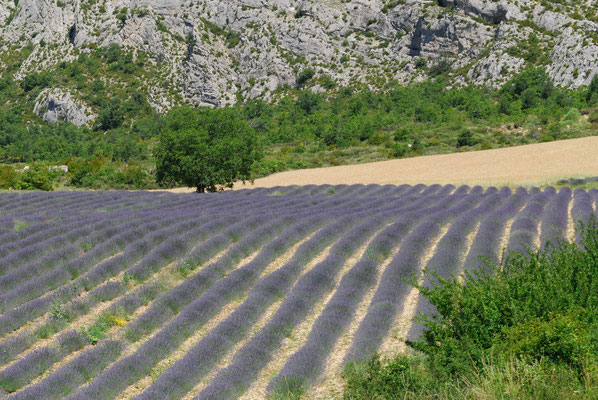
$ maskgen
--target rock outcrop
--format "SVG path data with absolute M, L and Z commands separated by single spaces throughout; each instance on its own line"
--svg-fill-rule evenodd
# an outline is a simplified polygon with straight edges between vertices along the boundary
M 51 89 L 44 89 L 38 96 L 34 108 L 34 112 L 45 121 L 51 123 L 61 121 L 66 121 L 78 126 L 88 125 L 95 117 L 90 108 L 80 101 L 76 100 L 69 92 L 59 88 L 53 88 Z

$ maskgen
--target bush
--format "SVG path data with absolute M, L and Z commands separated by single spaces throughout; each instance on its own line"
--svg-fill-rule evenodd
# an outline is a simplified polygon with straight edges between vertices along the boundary
M 391 158 L 399 158 L 407 156 L 410 152 L 411 150 L 408 145 L 409 144 L 403 143 L 393 143 L 392 145 L 390 154 Z
M 595 398 L 598 394 L 598 253 L 598 227 L 595 217 L 586 228 L 580 246 L 564 243 L 539 252 L 523 254 L 516 253 L 508 254 L 502 266 L 491 266 L 477 272 L 475 276 L 468 274 L 463 282 L 456 278 L 444 279 L 435 274 L 432 281 L 439 283 L 431 288 L 425 288 L 413 282 L 439 313 L 432 317 L 418 316 L 419 321 L 427 327 L 422 338 L 409 344 L 424 356 L 419 363 L 402 355 L 385 366 L 375 359 L 366 364 L 348 365 L 345 399 L 365 398 L 370 399 L 403 398 L 408 399 L 445 398 L 457 399 L 486 398 L 525 399 L 548 398 L 554 399 Z
M 421 393 L 429 393 L 434 384 L 429 374 L 420 358 L 401 355 L 383 365 L 378 356 L 377 356 L 364 363 L 352 363 L 347 365 L 343 374 L 347 382 L 343 398 L 347 400 L 376 399 L 393 399 L 406 398 L 408 394 Z
M 300 93 L 297 99 L 297 105 L 307 114 L 311 114 L 323 101 L 322 96 L 313 92 L 309 90 L 305 90 Z
M 0 166 L 0 189 L 9 189 L 13 187 L 17 179 L 17 173 L 13 167 L 9 166 Z
M 69 184 L 76 187 L 84 187 L 98 189 L 109 189 L 107 188 L 119 189 L 134 188 L 139 189 L 156 187 L 153 177 L 141 167 L 134 164 L 129 164 L 114 162 L 104 157 L 96 157 L 90 160 L 79 158 L 70 159 L 68 163 L 69 173 Z
M 427 66 L 427 61 L 426 59 L 422 57 L 417 57 L 414 63 L 414 64 L 417 69 L 425 69 Z
M 37 87 L 42 88 L 51 86 L 52 82 L 52 76 L 48 73 L 41 74 L 34 72 L 24 78 L 20 85 L 23 90 L 27 92 L 32 90 Z
M 19 190 L 33 190 L 52 191 L 54 183 L 57 181 L 58 173 L 49 171 L 47 166 L 37 165 L 31 167 L 16 178 L 13 185 L 13 188 Z
M 582 117 L 580 112 L 577 108 L 571 107 L 563 116 L 560 121 L 560 125 L 564 127 L 574 127 L 578 125 Z
M 303 70 L 297 75 L 296 82 L 297 87 L 301 87 L 305 85 L 308 81 L 312 79 L 315 74 L 315 70 L 313 68 L 309 67 Z
M 398 128 L 395 132 L 393 137 L 395 141 L 400 142 L 404 142 L 408 140 L 410 135 L 408 129 L 404 127 L 400 128 Z
M 587 94 L 586 95 L 586 99 L 589 105 L 590 104 L 597 104 L 598 102 L 598 73 L 596 73 L 593 78 L 588 88 Z
M 451 64 L 449 60 L 445 59 L 441 59 L 430 67 L 428 74 L 431 77 L 436 77 L 447 73 L 450 72 L 451 68 Z
M 98 125 L 98 129 L 104 130 L 108 130 L 117 128 L 121 126 L 124 121 L 124 116 L 125 114 L 121 106 L 120 101 L 114 99 L 104 106 L 100 111 L 97 121 Z
M 473 146 L 477 144 L 478 140 L 474 138 L 474 137 L 471 131 L 467 129 L 463 129 L 459 134 L 457 139 L 457 143 L 456 145 L 458 148 L 466 146 Z
M 420 288 L 422 292 L 438 310 L 441 318 L 426 321 L 428 328 L 422 340 L 412 345 L 429 355 L 431 360 L 439 369 L 449 373 L 465 373 L 471 363 L 478 367 L 482 367 L 482 359 L 499 339 L 503 330 L 538 318 L 545 320 L 553 313 L 564 312 L 579 308 L 588 309 L 598 321 L 598 275 L 598 232 L 594 222 L 583 241 L 584 249 L 580 249 L 571 244 L 563 244 L 553 250 L 526 255 L 514 254 L 509 256 L 503 268 L 492 267 L 489 272 L 480 271 L 476 279 L 470 276 L 464 284 L 456 280 L 442 280 L 443 284 L 432 289 Z
M 581 374 L 591 365 L 598 366 L 598 326 L 588 321 L 592 321 L 593 317 L 588 310 L 581 308 L 575 308 L 564 312 L 552 312 L 546 319 L 536 318 L 506 329 L 499 337 L 497 342 L 493 347 L 492 352 L 508 359 L 515 358 L 521 358 L 527 361 L 549 361 L 555 364 L 564 364 Z

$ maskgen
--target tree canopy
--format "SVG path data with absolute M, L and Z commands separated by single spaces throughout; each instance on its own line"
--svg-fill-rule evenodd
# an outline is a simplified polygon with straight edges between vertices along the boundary
M 262 156 L 261 143 L 252 127 L 241 118 L 236 110 L 229 108 L 216 109 L 202 108 L 193 108 L 185 106 L 176 109 L 168 115 L 166 127 L 160 136 L 160 142 L 155 150 L 157 179 L 159 183 L 170 184 L 181 184 L 197 188 L 197 192 L 215 191 L 220 187 L 231 187 L 236 180 L 250 180 L 253 166 Z

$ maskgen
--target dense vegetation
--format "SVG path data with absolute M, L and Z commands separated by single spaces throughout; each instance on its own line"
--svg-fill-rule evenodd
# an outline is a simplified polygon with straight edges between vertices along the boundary
M 230 111 L 249 124 L 265 145 L 265 158 L 252 166 L 253 177 L 289 169 L 354 163 L 417 155 L 499 147 L 594 134 L 598 122 L 598 76 L 586 87 L 571 91 L 555 87 L 543 68 L 529 68 L 498 90 L 480 87 L 448 88 L 447 71 L 439 71 L 430 81 L 403 86 L 394 83 L 374 92 L 364 88 L 336 87 L 310 68 L 298 72 L 296 88 L 281 88 L 273 102 L 249 100 L 236 104 Z M 20 187 L 21 177 L 10 172 L 35 162 L 47 167 L 64 163 L 70 168 L 67 176 L 50 177 L 46 182 L 49 186 L 63 185 L 98 188 L 148 188 L 157 186 L 154 150 L 165 127 L 170 124 L 177 107 L 168 115 L 160 115 L 149 105 L 149 94 L 144 91 L 142 81 L 154 81 L 161 73 L 159 65 L 147 60 L 141 52 L 134 57 L 116 45 L 81 53 L 73 62 L 61 62 L 54 70 L 31 74 L 16 82 L 11 74 L 27 56 L 28 48 L 7 60 L 3 76 L 0 80 L 0 162 L 9 166 L 1 175 L 0 188 Z M 66 123 L 44 124 L 32 111 L 37 95 L 46 87 L 74 88 L 98 116 L 91 126 L 79 128 Z M 161 83 L 176 91 L 173 83 L 164 78 Z M 197 114 L 207 117 L 214 111 L 198 110 Z M 326 93 L 311 91 L 317 85 L 325 88 Z
M 419 287 L 424 295 L 435 307 L 438 314 L 432 318 L 422 318 L 428 328 L 422 339 L 410 344 L 420 352 L 412 356 L 403 355 L 385 362 L 376 357 L 365 363 L 351 365 L 346 369 L 347 384 L 344 399 L 430 399 L 492 398 L 513 399 L 589 399 L 598 397 L 598 233 L 594 219 L 579 246 L 572 244 L 563 244 L 523 255 L 519 253 L 512 254 L 501 268 L 497 267 L 476 277 L 469 276 L 463 283 L 456 279 L 443 279 L 433 288 Z
M 196 187 L 198 192 L 216 191 L 218 187 L 232 187 L 236 181 L 250 179 L 253 165 L 260 160 L 261 152 L 255 132 L 245 121 L 241 120 L 235 111 L 227 108 L 214 110 L 204 109 L 197 111 L 189 107 L 182 107 L 173 111 L 168 118 L 168 124 L 160 137 L 160 143 L 156 149 L 157 179 L 159 183 L 184 185 L 190 187 Z

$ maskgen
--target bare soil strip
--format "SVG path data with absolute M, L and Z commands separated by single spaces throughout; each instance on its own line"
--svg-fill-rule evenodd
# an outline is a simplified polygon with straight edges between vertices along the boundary
M 502 267 L 502 262 L 507 254 L 506 253 L 506 249 L 512 232 L 512 226 L 516 218 L 516 215 L 515 217 L 508 220 L 505 226 L 502 237 L 500 241 L 499 250 L 501 252 L 499 255 L 499 261 Z M 522 210 L 521 208 L 520 211 Z
M 477 235 L 482 222 L 481 220 L 476 223 L 475 227 L 472 231 L 467 237 L 465 247 L 461 255 L 459 269 L 456 273 L 460 282 L 463 282 L 464 278 L 464 265 L 466 257 L 470 250 L 473 244 L 474 240 Z
M 542 229 L 542 219 L 546 211 L 545 207 L 542 213 L 538 222 L 537 229 L 537 236 L 536 236 L 532 245 L 532 250 L 536 250 L 540 249 L 541 245 Z
M 575 234 L 576 222 L 573 217 L 572 212 L 573 205 L 575 200 L 573 196 L 572 197 L 568 205 L 568 210 L 567 214 L 568 218 L 568 224 L 566 233 L 565 238 L 567 241 L 572 242 L 575 240 Z

